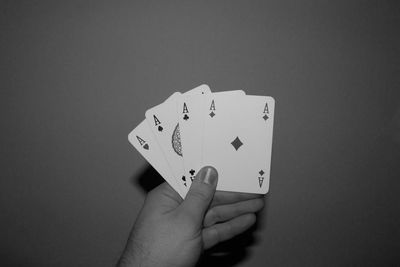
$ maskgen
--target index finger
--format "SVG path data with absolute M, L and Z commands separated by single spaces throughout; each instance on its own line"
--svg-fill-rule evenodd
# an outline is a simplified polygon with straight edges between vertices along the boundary
M 211 208 L 212 207 L 220 205 L 230 204 L 238 202 L 257 198 L 261 198 L 265 196 L 260 194 L 243 193 L 237 192 L 217 191 L 215 194 L 211 204 Z

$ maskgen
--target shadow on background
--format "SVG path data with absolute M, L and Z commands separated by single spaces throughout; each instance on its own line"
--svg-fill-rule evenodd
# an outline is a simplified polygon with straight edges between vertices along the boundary
M 259 242 L 255 235 L 256 231 L 262 229 L 261 225 L 266 226 L 264 221 L 267 217 L 268 197 L 265 198 L 265 206 L 261 214 L 258 214 L 256 223 L 249 229 L 247 231 L 236 237 L 227 241 L 221 243 L 210 249 L 205 252 L 196 267 L 215 266 L 222 267 L 233 266 L 243 261 L 250 256 L 249 248 Z M 153 167 L 147 164 L 138 174 L 131 175 L 131 183 L 135 186 L 139 186 L 146 194 L 154 188 L 164 182 L 164 180 Z
M 131 182 L 133 186 L 138 186 L 145 192 L 143 193 L 147 193 L 159 185 L 164 182 L 164 180 L 155 169 L 150 166 L 152 165 L 146 164 L 144 168 L 143 167 L 139 173 L 136 173 L 131 176 Z

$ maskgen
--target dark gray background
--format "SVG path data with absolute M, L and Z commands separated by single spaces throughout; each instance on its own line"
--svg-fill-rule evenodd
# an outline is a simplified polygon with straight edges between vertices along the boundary
M 226 246 L 235 250 L 237 266 L 383 266 L 399 262 L 399 198 L 400 158 L 399 5 L 394 1 L 210 1 L 206 3 L 159 1 L 90 2 L 72 1 L 2 1 L 0 5 L 1 101 L 0 259 L 4 266 L 111 266 L 117 260 L 147 190 L 156 179 L 144 160 L 127 142 L 127 135 L 143 118 L 146 109 L 161 102 L 175 91 L 184 91 L 205 82 L 215 91 L 244 89 L 248 94 L 274 95 L 276 104 L 271 186 L 265 211 L 259 217 L 260 222 L 248 238 Z

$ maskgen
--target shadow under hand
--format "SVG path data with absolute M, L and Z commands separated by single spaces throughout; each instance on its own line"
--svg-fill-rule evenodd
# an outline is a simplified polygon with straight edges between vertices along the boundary
M 223 267 L 233 266 L 243 261 L 249 257 L 249 253 L 248 248 L 256 243 L 256 240 L 253 233 L 256 227 L 255 225 L 248 230 L 240 235 L 234 238 L 227 241 L 221 243 L 210 249 L 203 254 L 197 266 L 198 267 L 214 266 Z
M 147 193 L 165 181 L 164 180 L 160 175 L 151 165 L 147 164 L 136 174 L 131 175 L 131 182 L 134 186 L 138 186 L 146 193 Z
M 196 266 L 199 267 L 208 267 L 210 266 L 227 267 L 235 266 L 250 256 L 249 247 L 256 245 L 259 241 L 255 235 L 256 232 L 264 227 L 264 220 L 266 216 L 268 204 L 268 197 L 266 197 L 265 202 L 265 206 L 263 210 L 257 214 L 257 219 L 255 224 L 249 229 L 243 233 L 231 239 L 221 243 L 210 249 L 204 252 L 199 262 Z

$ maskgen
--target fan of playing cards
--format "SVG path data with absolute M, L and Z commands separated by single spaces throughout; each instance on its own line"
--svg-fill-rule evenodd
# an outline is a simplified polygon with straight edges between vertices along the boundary
M 218 181 L 217 190 L 239 192 L 264 194 L 268 192 L 269 186 L 275 100 L 271 97 L 247 95 L 242 90 L 218 92 L 212 93 L 208 85 L 201 85 L 185 93 L 175 92 L 164 102 L 146 111 L 145 118 L 128 136 L 129 141 L 173 188 L 184 198 L 198 170 L 204 166 L 214 166 L 218 172 Z

